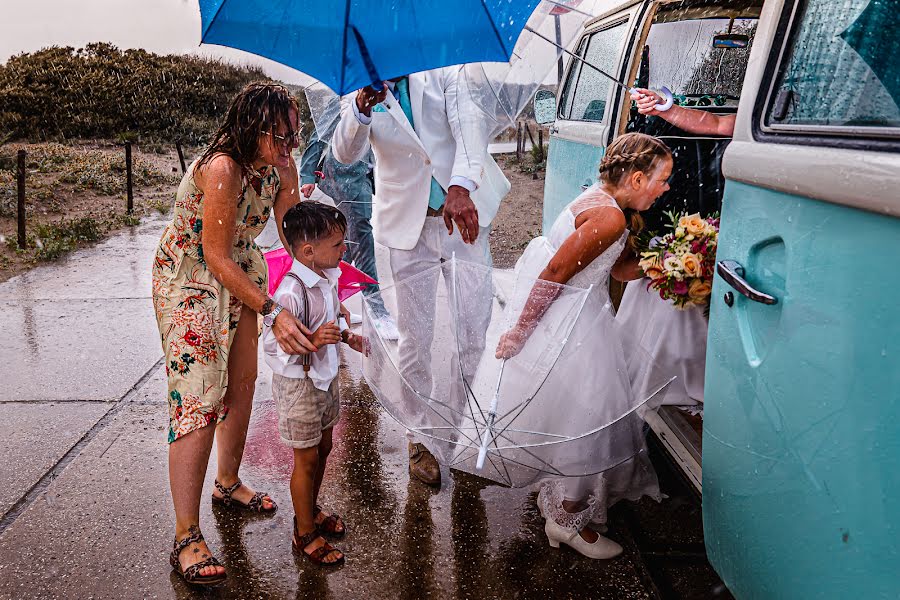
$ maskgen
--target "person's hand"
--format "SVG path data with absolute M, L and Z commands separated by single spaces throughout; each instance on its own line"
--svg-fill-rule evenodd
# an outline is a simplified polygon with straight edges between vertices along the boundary
M 371 348 L 369 341 L 366 337 L 357 334 L 351 333 L 348 336 L 347 345 L 354 350 L 361 353 L 368 358 Z
M 309 198 L 313 192 L 315 188 L 315 184 L 311 183 L 309 184 L 305 184 L 301 185 L 300 190 L 301 194 L 306 198 Z
M 443 217 L 448 233 L 452 235 L 454 222 L 458 228 L 463 240 L 466 244 L 474 244 L 479 233 L 478 212 L 468 190 L 461 186 L 451 185 L 448 190 L 445 200 L 443 211 Z
M 519 354 L 527 341 L 528 337 L 527 333 L 517 326 L 502 335 L 499 341 L 495 354 L 496 359 L 509 359 Z
M 308 329 L 292 314 L 287 310 L 282 310 L 277 316 L 273 325 L 272 330 L 281 349 L 285 352 L 292 355 L 303 354 L 307 354 L 318 351 L 316 345 L 309 339 L 310 333 Z
M 388 90 L 386 82 L 382 82 L 382 89 L 378 92 L 371 86 L 367 86 L 359 90 L 356 97 L 356 102 L 359 112 L 367 117 L 371 117 L 371 109 L 376 105 L 384 101 L 386 97 Z
M 644 115 L 653 116 L 660 114 L 656 108 L 657 104 L 663 103 L 664 99 L 653 91 L 645 88 L 636 88 L 637 93 L 631 95 L 631 99 L 635 101 L 639 113 Z
M 338 344 L 341 340 L 341 334 L 340 330 L 334 321 L 328 321 L 320 326 L 312 335 L 311 338 L 312 343 L 318 348 L 322 347 L 329 344 Z

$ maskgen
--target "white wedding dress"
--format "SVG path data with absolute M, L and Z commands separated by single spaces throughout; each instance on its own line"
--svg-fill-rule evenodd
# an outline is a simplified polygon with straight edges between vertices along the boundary
M 606 522 L 606 509 L 620 499 L 639 499 L 643 494 L 660 499 L 657 477 L 647 458 L 639 409 L 648 398 L 637 395 L 630 384 L 634 377 L 646 379 L 647 362 L 637 352 L 626 354 L 608 291 L 610 273 L 625 245 L 629 233 L 626 229 L 619 239 L 568 281 L 566 285 L 590 290 L 563 349 L 541 388 L 554 392 L 555 401 L 531 407 L 516 423 L 517 429 L 548 432 L 573 436 L 593 432 L 579 439 L 556 444 L 545 450 L 541 457 L 562 473 L 582 476 L 559 477 L 547 472 L 535 477 L 542 480 L 540 501 L 542 513 L 564 527 L 580 529 L 590 521 L 597 523 Z M 599 207 L 613 207 L 620 210 L 615 200 L 595 184 L 566 207 L 555 222 L 547 236 L 532 240 L 516 265 L 516 277 L 537 278 L 563 243 L 576 232 L 576 218 L 586 210 Z M 504 379 L 520 383 L 522 395 L 527 397 L 536 384 L 534 374 L 509 362 Z M 540 339 L 542 329 L 538 327 L 523 348 L 522 354 L 551 345 L 550 341 Z M 577 514 L 562 510 L 562 499 L 583 503 L 586 508 Z M 523 301 L 514 299 L 511 304 L 521 306 Z

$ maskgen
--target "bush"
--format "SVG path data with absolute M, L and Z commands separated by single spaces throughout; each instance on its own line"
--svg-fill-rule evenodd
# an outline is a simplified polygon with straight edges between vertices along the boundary
M 261 69 L 235 66 L 200 57 L 156 54 L 141 50 L 121 50 L 106 43 L 95 43 L 78 50 L 70 47 L 52 47 L 33 53 L 14 56 L 0 68 L 0 140 L 7 136 L 35 141 L 79 138 L 83 139 L 182 140 L 190 145 L 206 142 L 225 112 L 233 96 L 248 82 L 268 79 Z

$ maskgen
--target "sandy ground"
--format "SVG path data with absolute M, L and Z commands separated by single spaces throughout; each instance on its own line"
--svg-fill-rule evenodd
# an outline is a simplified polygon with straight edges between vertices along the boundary
M 512 155 L 502 155 L 497 157 L 498 163 L 504 171 L 511 184 L 511 190 L 501 203 L 498 213 L 493 223 L 491 238 L 491 247 L 495 266 L 502 268 L 512 267 L 530 240 L 541 234 L 544 183 L 543 172 L 537 173 L 537 179 L 531 173 L 522 173 L 511 164 Z

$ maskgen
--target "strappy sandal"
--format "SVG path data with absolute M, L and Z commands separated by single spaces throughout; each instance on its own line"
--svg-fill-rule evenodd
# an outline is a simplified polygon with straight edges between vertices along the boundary
M 249 502 L 245 503 L 233 498 L 232 494 L 243 485 L 241 479 L 230 487 L 226 488 L 216 480 L 215 485 L 216 489 L 222 494 L 222 497 L 212 496 L 212 504 L 229 508 L 234 507 L 260 513 L 271 513 L 277 511 L 277 505 L 266 492 L 256 492 Z M 264 502 L 267 498 L 271 505 L 270 509 L 265 507 Z
M 210 587 L 223 583 L 227 578 L 227 573 L 212 575 L 201 575 L 200 572 L 203 568 L 224 566 L 216 558 L 206 553 L 202 554 L 203 560 L 183 569 L 179 560 L 180 553 L 191 544 L 203 542 L 204 538 L 198 526 L 194 525 L 189 530 L 189 535 L 179 541 L 176 537 L 170 559 L 170 563 L 173 569 L 189 584 L 197 586 Z M 197 548 L 196 552 L 201 551 Z
M 301 536 L 297 532 L 296 517 L 294 517 L 294 526 L 292 538 L 292 547 L 294 552 L 305 555 L 312 563 L 318 566 L 332 567 L 340 565 L 344 563 L 344 554 L 334 547 L 323 538 L 317 529 Z M 304 550 L 320 537 L 324 542 L 321 546 L 308 553 Z M 334 551 L 340 553 L 339 558 L 333 561 L 326 561 L 325 558 Z
M 327 536 L 338 539 L 342 538 L 346 533 L 346 525 L 341 517 L 335 513 L 331 514 L 315 525 L 318 532 Z M 321 506 L 315 505 L 313 518 L 314 522 L 317 516 L 323 512 Z

